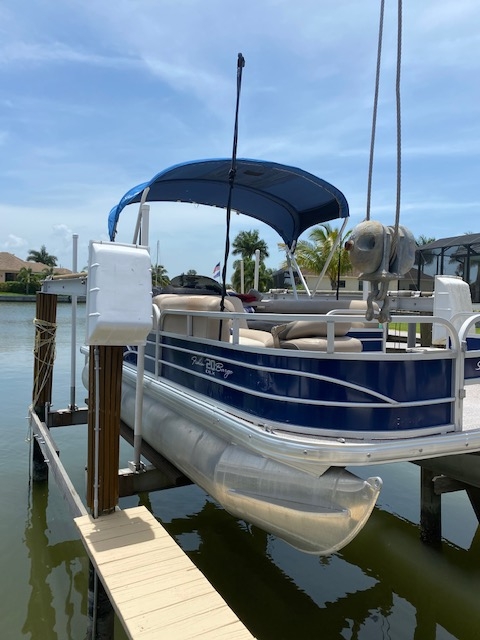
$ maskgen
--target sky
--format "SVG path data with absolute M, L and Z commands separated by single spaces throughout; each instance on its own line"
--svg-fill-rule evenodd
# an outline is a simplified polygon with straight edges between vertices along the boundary
M 89 241 L 108 240 L 107 213 L 129 189 L 174 164 L 197 159 L 231 157 L 235 114 L 237 58 L 239 51 L 245 57 L 240 104 L 237 156 L 274 161 L 302 168 L 336 185 L 346 196 L 350 209 L 349 230 L 365 218 L 380 7 L 380 0 L 123 0 L 3 0 L 0 6 L 0 248 L 23 259 L 43 245 L 66 268 L 72 267 L 72 235 L 78 234 L 78 268 L 87 265 Z M 401 74 L 401 222 L 417 237 L 423 235 L 437 239 L 480 230 L 480 3 L 476 0 L 403 0 Z M 150 228 L 151 262 L 162 264 L 170 277 L 191 269 L 210 277 L 217 262 L 223 261 L 225 217 L 221 211 L 195 206 L 152 205 Z M 386 0 L 372 192 L 371 218 L 394 225 L 398 174 L 396 132 L 397 1 Z M 276 233 L 243 216 L 232 217 L 231 239 L 240 231 L 257 229 L 269 248 L 268 266 L 277 269 L 283 260 Z M 138 205 L 132 205 L 120 215 L 117 241 L 132 243 Z

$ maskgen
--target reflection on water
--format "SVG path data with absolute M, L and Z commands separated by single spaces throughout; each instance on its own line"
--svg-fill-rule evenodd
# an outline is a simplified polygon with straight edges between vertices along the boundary
M 418 526 L 376 507 L 364 531 L 340 553 L 324 558 L 301 554 L 276 538 L 233 518 L 207 497 L 202 508 L 194 514 L 164 520 L 164 525 L 258 639 L 337 638 L 368 640 L 375 638 L 414 638 L 418 640 L 436 640 L 446 638 L 473 639 L 480 626 L 480 613 L 477 606 L 480 583 L 480 530 L 476 535 L 469 551 L 445 542 L 436 549 L 421 543 Z M 142 496 L 142 502 L 162 519 L 162 496 L 153 493 L 149 498 Z
M 87 606 L 88 564 L 84 556 L 83 546 L 79 540 L 62 540 L 52 543 L 50 539 L 55 523 L 48 522 L 48 482 L 32 483 L 24 540 L 30 561 L 30 594 L 26 618 L 21 631 L 33 640 L 62 640 L 76 637 L 73 628 L 74 617 L 81 613 L 86 614 Z M 62 625 L 56 625 L 59 618 Z
M 438 548 L 427 547 L 420 540 L 418 526 L 379 508 L 375 509 L 363 532 L 340 553 L 320 558 L 300 553 L 278 539 L 229 515 L 194 485 L 125 499 L 123 507 L 139 503 L 152 510 L 255 636 L 260 640 L 335 638 L 351 640 L 396 639 L 434 640 L 451 638 L 472 639 L 480 625 L 480 615 L 477 605 L 480 582 L 480 534 L 478 530 L 468 551 L 444 541 Z M 47 484 L 36 484 L 32 489 L 25 531 L 25 541 L 30 562 L 30 596 L 22 633 L 33 640 L 57 640 L 82 638 L 86 627 L 88 564 L 82 545 L 77 539 L 63 539 L 49 510 Z M 125 638 L 122 630 L 117 629 L 116 639 Z
M 444 542 L 436 549 L 421 544 L 418 527 L 419 495 L 418 467 L 405 464 L 365 470 L 365 475 L 381 475 L 385 481 L 378 506 L 360 535 L 339 553 L 325 559 L 302 554 L 275 537 L 230 516 L 197 487 L 191 486 L 122 499 L 121 508 L 144 502 L 169 531 L 259 640 L 413 640 L 472 640 L 479 636 L 480 616 L 477 605 L 480 588 L 480 533 L 470 506 L 462 493 L 444 496 L 444 533 L 458 544 Z M 0 468 L 3 483 L 0 504 L 0 612 L 2 640 L 84 640 L 87 627 L 88 559 L 53 478 L 47 484 L 35 484 L 28 493 L 28 447 L 25 443 L 25 416 L 31 392 L 34 305 L 0 305 L 0 369 L 2 397 Z M 86 458 L 86 429 L 81 426 L 56 430 L 54 434 L 63 461 L 80 495 L 84 495 L 84 466 Z M 69 305 L 59 305 L 57 355 L 54 378 L 54 408 L 66 407 L 69 400 Z M 121 447 L 122 467 L 131 459 L 130 447 Z M 127 637 L 117 625 L 115 640 Z

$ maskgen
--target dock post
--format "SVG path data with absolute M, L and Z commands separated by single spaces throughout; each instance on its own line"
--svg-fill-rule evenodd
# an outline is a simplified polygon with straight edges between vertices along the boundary
M 441 496 L 435 492 L 435 485 L 434 480 L 437 474 L 429 469 L 421 466 L 421 497 L 420 532 L 422 541 L 431 544 L 439 544 L 441 541 Z
M 119 492 L 119 481 L 118 477 L 119 457 L 121 387 L 123 356 L 123 346 L 90 346 L 89 363 L 89 387 L 87 481 L 87 504 L 95 516 L 113 512 L 118 504 Z M 114 638 L 114 617 L 113 608 L 102 584 L 91 562 L 89 572 L 89 622 L 87 639 L 92 640 L 109 640 Z
M 53 368 L 55 352 L 57 295 L 38 292 L 36 298 L 35 336 L 34 353 L 34 373 L 32 406 L 41 421 L 47 423 L 48 418 L 46 409 L 51 403 L 52 393 Z M 32 481 L 46 481 L 48 477 L 48 467 L 38 443 L 34 438 L 33 447 Z
M 88 594 L 88 623 L 86 640 L 113 640 L 114 636 L 114 611 L 109 598 L 97 573 L 91 561 L 90 560 L 89 565 Z
M 123 356 L 123 346 L 90 346 L 89 369 L 88 446 L 87 473 L 87 506 L 94 512 L 94 517 L 111 512 L 117 507 L 119 495 L 119 482 L 118 478 L 119 462 L 121 387 Z M 96 379 L 98 379 L 98 389 L 96 389 Z M 98 416 L 98 425 L 95 424 Z

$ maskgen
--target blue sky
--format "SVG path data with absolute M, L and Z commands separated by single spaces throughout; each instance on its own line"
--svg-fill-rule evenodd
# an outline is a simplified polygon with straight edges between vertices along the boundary
M 24 258 L 43 243 L 65 268 L 71 266 L 72 233 L 79 234 L 79 267 L 86 265 L 89 240 L 107 240 L 107 213 L 127 190 L 173 164 L 200 158 L 227 157 L 231 154 L 235 103 L 237 52 L 245 56 L 239 123 L 238 156 L 265 159 L 298 166 L 335 184 L 349 200 L 352 227 L 364 218 L 365 212 L 380 0 L 246 0 L 117 0 L 90 2 L 71 0 L 3 0 L 0 12 L 0 249 Z M 476 0 L 404 0 L 402 63 L 402 221 L 417 237 L 422 234 L 438 238 L 480 231 L 480 3 Z M 192 268 L 208 276 L 223 255 L 224 216 L 201 207 L 153 206 L 150 233 L 153 263 L 158 258 L 172 276 Z M 396 175 L 395 67 L 396 63 L 396 2 L 387 0 L 371 217 L 392 225 L 395 217 Z M 258 228 L 270 249 L 269 266 L 277 268 L 282 260 L 275 234 L 240 216 L 233 216 L 232 237 L 241 230 Z M 117 241 L 131 242 L 137 206 L 121 213 Z

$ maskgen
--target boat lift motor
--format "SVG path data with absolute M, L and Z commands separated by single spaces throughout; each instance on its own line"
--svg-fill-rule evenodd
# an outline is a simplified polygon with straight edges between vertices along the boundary
M 377 221 L 367 220 L 358 224 L 353 230 L 345 245 L 345 249 L 349 251 L 351 263 L 359 278 L 371 282 L 372 288 L 367 299 L 366 321 L 371 321 L 374 317 L 373 302 L 382 302 L 378 317 L 379 322 L 387 322 L 391 320 L 388 295 L 388 285 L 391 280 L 398 280 L 413 267 L 415 259 L 416 242 L 412 233 L 405 227 L 386 226 Z

